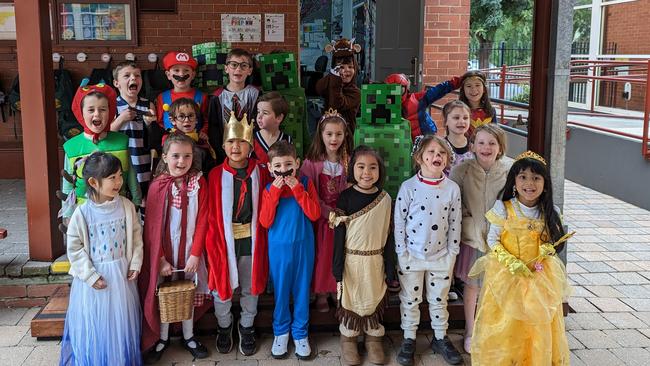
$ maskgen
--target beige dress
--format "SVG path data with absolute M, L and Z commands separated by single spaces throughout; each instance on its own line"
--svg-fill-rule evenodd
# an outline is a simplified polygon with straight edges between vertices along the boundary
M 365 208 L 349 216 L 339 216 L 334 219 L 336 225 L 344 221 L 346 226 L 345 260 L 341 287 L 338 295 L 341 305 L 337 312 L 338 319 L 349 329 L 360 331 L 377 328 L 380 324 L 383 313 L 383 305 L 387 286 L 385 282 L 383 251 L 389 232 L 391 216 L 391 201 L 389 196 L 384 190 Z

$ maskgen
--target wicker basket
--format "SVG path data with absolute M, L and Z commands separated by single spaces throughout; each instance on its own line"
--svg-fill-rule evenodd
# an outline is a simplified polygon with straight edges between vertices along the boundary
M 194 281 L 188 280 L 180 280 L 162 283 L 158 286 L 157 295 L 159 299 L 160 320 L 164 323 L 172 323 L 190 319 L 192 318 L 195 293 L 197 285 L 196 283 L 197 279 L 196 273 Z

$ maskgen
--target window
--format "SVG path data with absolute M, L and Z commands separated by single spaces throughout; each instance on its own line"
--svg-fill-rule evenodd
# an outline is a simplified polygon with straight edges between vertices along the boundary
M 56 0 L 54 20 L 56 40 L 59 44 L 69 44 L 90 46 L 123 45 L 137 45 L 137 34 L 135 12 L 135 0 Z

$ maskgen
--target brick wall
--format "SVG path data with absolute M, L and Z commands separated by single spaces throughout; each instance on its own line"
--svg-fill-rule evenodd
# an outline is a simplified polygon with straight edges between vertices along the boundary
M 241 47 L 256 53 L 262 53 L 281 48 L 298 54 L 299 0 L 178 0 L 178 14 L 162 14 L 138 13 L 138 47 L 61 47 L 53 44 L 53 52 L 60 52 L 66 60 L 65 67 L 73 73 L 73 82 L 78 83 L 83 77 L 88 76 L 93 68 L 105 67 L 99 58 L 102 53 L 112 54 L 114 60 L 123 60 L 126 53 L 131 52 L 136 54 L 139 64 L 144 68 L 151 68 L 151 64 L 147 61 L 147 54 L 153 52 L 161 56 L 169 50 L 182 50 L 191 52 L 191 44 L 221 40 L 221 26 L 220 17 L 222 13 L 285 13 L 285 43 L 268 42 L 258 43 L 234 43 L 232 47 Z M 0 47 L 0 90 L 8 90 L 17 72 L 16 57 L 16 47 Z M 9 118 L 11 123 L 0 123 L 0 144 L 15 142 L 13 119 Z M 75 55 L 82 51 L 89 55 L 87 62 L 77 63 Z M 23 137 L 19 115 L 16 126 L 19 141 Z
M 467 69 L 469 33 L 470 0 L 425 0 L 423 66 L 423 81 L 425 85 L 434 85 L 455 76 L 461 76 Z M 438 125 L 439 131 L 443 131 L 441 112 L 433 109 L 432 116 Z M 450 93 L 451 95 L 435 103 L 442 105 L 447 101 L 458 97 Z
M 647 21 L 650 17 L 650 0 L 638 0 L 631 2 L 611 5 L 604 7 L 603 18 L 603 45 L 613 41 L 617 45 L 616 54 L 635 54 L 650 55 L 650 34 L 647 30 Z M 622 97 L 623 83 L 607 83 L 610 85 L 601 85 L 601 92 L 600 105 L 626 109 L 626 102 Z M 639 111 L 644 111 L 645 86 L 632 84 L 632 98 L 627 104 L 627 109 Z M 613 87 L 612 93 L 614 97 L 612 102 L 609 98 L 605 99 Z

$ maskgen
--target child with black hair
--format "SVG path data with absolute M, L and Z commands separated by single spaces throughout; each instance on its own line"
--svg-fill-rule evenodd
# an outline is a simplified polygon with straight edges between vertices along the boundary
M 136 282 L 143 260 L 143 250 L 140 221 L 132 202 L 118 194 L 123 183 L 121 164 L 118 158 L 106 152 L 95 152 L 85 159 L 83 173 L 88 199 L 75 210 L 69 222 L 67 233 L 67 255 L 70 262 L 70 274 L 73 278 L 61 347 L 60 365 L 141 365 L 140 345 L 141 313 Z
M 361 145 L 354 150 L 348 169 L 348 182 L 353 185 L 340 193 L 337 203 L 337 209 L 329 214 L 330 227 L 335 227 L 334 239 L 333 274 L 337 282 L 337 297 L 338 301 L 337 318 L 340 322 L 340 338 L 342 355 L 345 362 L 350 365 L 356 365 L 362 363 L 357 348 L 357 336 L 364 334 L 369 363 L 384 364 L 385 358 L 382 342 L 385 330 L 381 322 L 385 305 L 387 285 L 385 279 L 386 275 L 394 272 L 394 265 L 393 261 L 394 245 L 390 223 L 391 219 L 391 198 L 382 188 L 385 177 L 385 168 L 382 157 L 372 148 Z
M 570 294 L 564 265 L 556 255 L 557 247 L 573 234 L 565 234 L 558 209 L 553 203 L 553 194 L 549 170 L 543 157 L 535 153 L 528 151 L 518 156 L 509 172 L 503 190 L 503 196 L 486 215 L 490 225 L 487 242 L 491 250 L 489 254 L 478 259 L 468 275 L 475 277 L 483 272 L 483 283 L 471 348 L 473 365 L 502 365 L 517 362 L 538 365 L 569 365 L 570 357 L 564 324 L 562 302 Z

